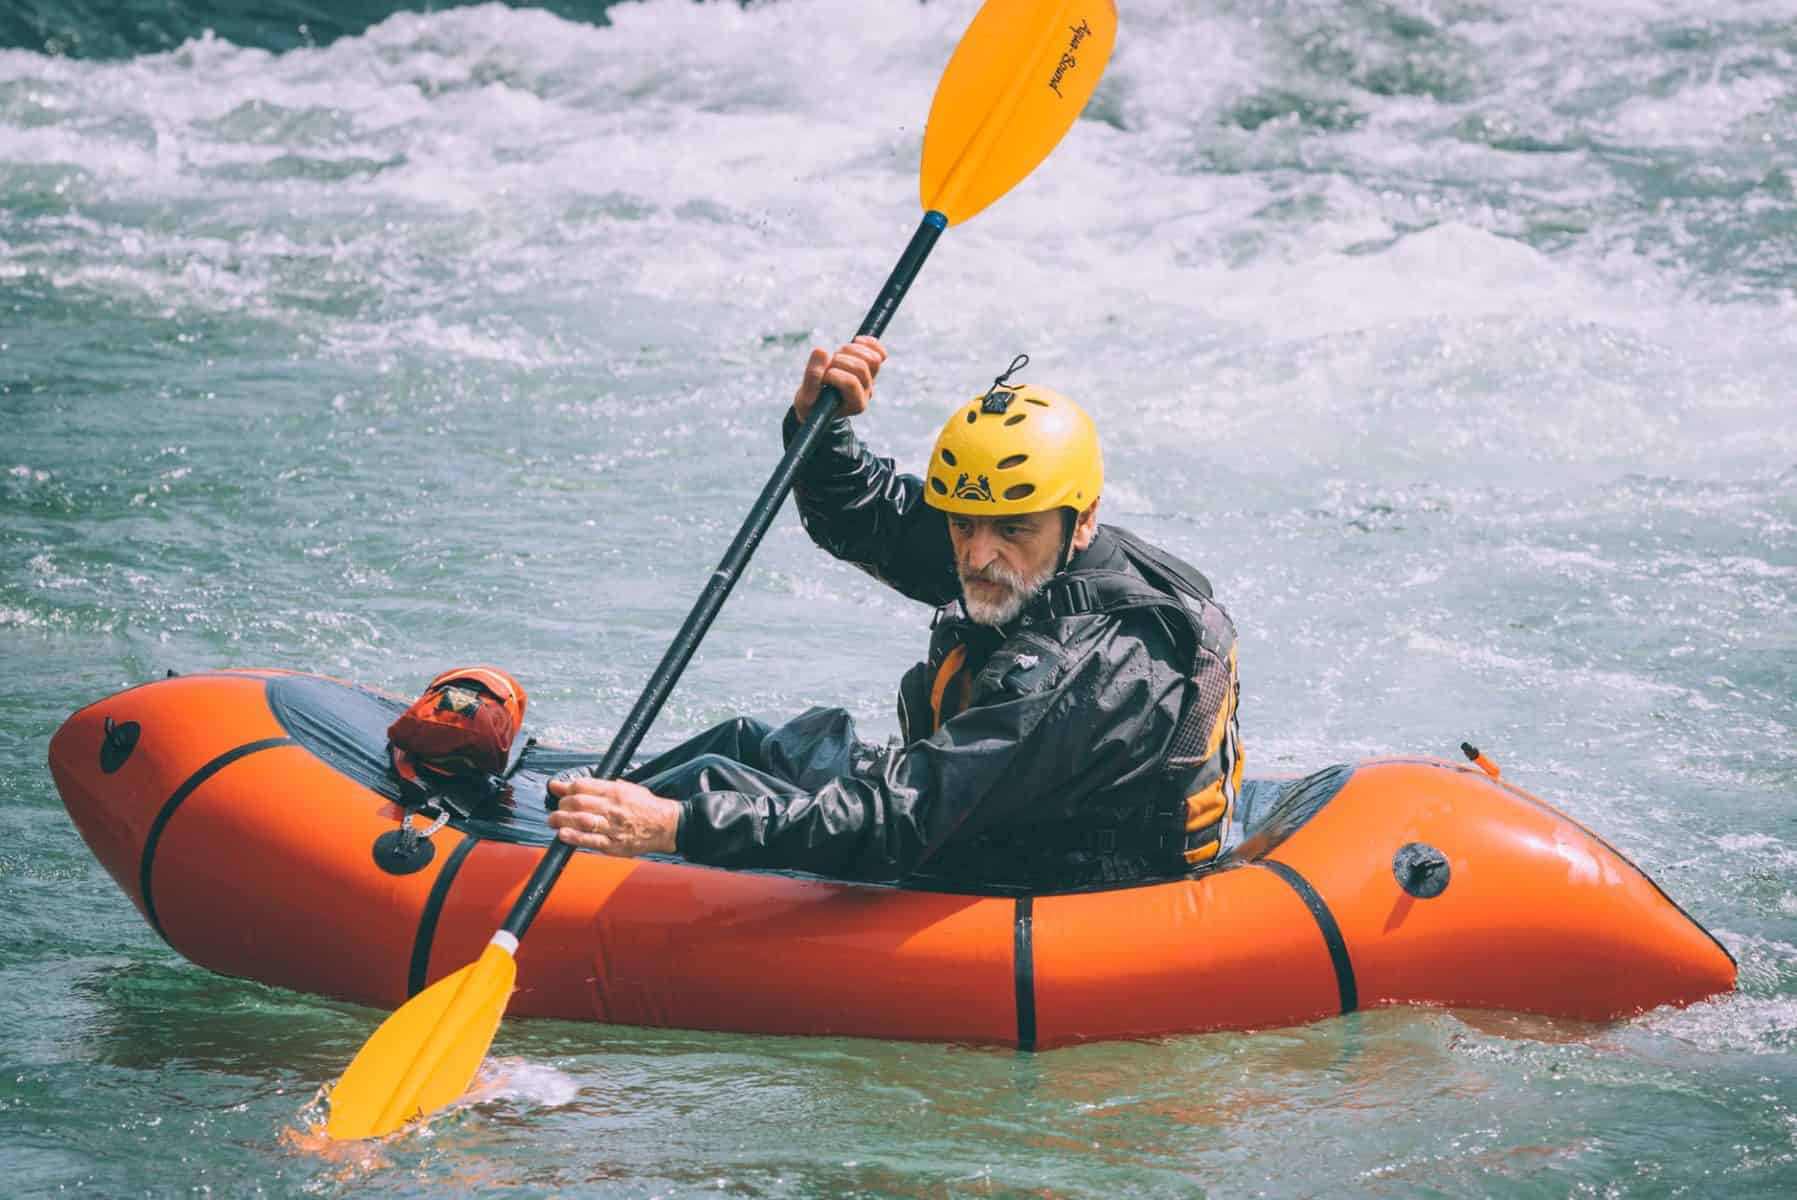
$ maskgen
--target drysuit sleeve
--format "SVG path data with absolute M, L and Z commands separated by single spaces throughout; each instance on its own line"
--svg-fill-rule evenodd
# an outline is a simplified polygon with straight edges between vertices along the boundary
M 1179 720 L 1184 691 L 1171 638 L 1152 614 L 1089 618 L 1105 628 L 1075 649 L 1028 633 L 1010 640 L 986 663 L 976 679 L 973 703 L 929 738 L 896 749 L 869 749 L 853 769 L 812 790 L 772 796 L 726 791 L 700 793 L 686 802 L 677 849 L 690 860 L 720 866 L 799 869 L 844 878 L 889 880 L 912 873 L 945 845 L 1008 823 L 1023 824 L 1069 818 L 1095 793 L 1126 786 L 1155 773 Z
M 941 514 L 924 503 L 922 480 L 897 471 L 892 460 L 875 456 L 858 438 L 847 419 L 836 419 L 826 430 L 818 447 L 797 476 L 794 491 L 801 522 L 812 540 L 829 554 L 858 567 L 908 597 L 936 607 L 950 602 L 960 595 L 946 523 Z M 782 433 L 789 444 L 800 427 L 795 411 L 788 409 Z

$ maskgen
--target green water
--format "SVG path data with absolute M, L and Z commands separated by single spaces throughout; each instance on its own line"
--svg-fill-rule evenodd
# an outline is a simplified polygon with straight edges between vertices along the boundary
M 9 1194 L 173 1195 L 1788 1196 L 1797 1174 L 1797 446 L 1790 381 L 1797 376 L 1797 6 L 1787 2 L 1130 4 L 1092 116 L 1019 191 L 944 240 L 896 322 L 868 438 L 918 462 L 941 416 L 1018 353 L 1092 409 L 1106 438 L 1106 514 L 1203 566 L 1241 629 L 1249 769 L 1277 774 L 1380 753 L 1450 754 L 1467 737 L 1637 861 L 1741 959 L 1737 995 L 1608 1027 L 1427 1010 L 1362 1013 L 1302 1028 L 1020 1055 L 985 1049 L 507 1022 L 474 1102 L 375 1150 L 321 1147 L 310 1100 L 363 1043 L 379 1013 L 204 973 L 157 941 L 68 825 L 44 764 L 49 735 L 74 708 L 167 671 L 262 665 L 322 671 L 407 694 L 454 662 L 501 662 L 530 688 L 532 724 L 548 740 L 605 745 L 778 456 L 778 424 L 807 345 L 847 336 L 912 229 L 922 116 L 970 4 L 816 0 L 741 7 L 660 1 L 611 7 L 605 27 L 496 6 L 396 16 L 315 47 L 228 21 L 170 51 L 148 33 L 97 61 L 0 50 L 0 823 L 0 1161 Z M 820 555 L 789 513 L 777 524 L 650 738 L 669 742 L 726 715 L 844 704 L 875 737 L 893 732 L 892 687 L 925 642 L 927 613 Z

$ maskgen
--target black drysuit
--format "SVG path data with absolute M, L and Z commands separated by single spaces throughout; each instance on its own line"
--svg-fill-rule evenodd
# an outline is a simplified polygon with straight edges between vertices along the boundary
M 1193 682 L 1185 626 L 1154 606 L 1066 614 L 1039 595 L 1010 626 L 995 630 L 965 620 L 945 516 L 924 503 L 921 482 L 867 451 L 846 420 L 837 420 L 799 476 L 794 490 L 803 524 L 817 545 L 915 599 L 939 607 L 928 660 L 914 667 L 900 687 L 904 744 L 874 745 L 856 739 L 852 718 L 842 709 L 814 709 L 778 729 L 746 718 L 727 722 L 639 766 L 628 777 L 684 804 L 677 850 L 691 861 L 721 866 L 799 869 L 838 877 L 880 880 L 921 877 L 953 886 L 1068 887 L 1174 874 L 1183 868 L 1178 842 L 1189 771 L 1169 773 L 1168 760 L 1182 729 L 1227 725 L 1234 756 L 1233 631 L 1221 609 L 1204 602 L 1227 660 L 1229 695 L 1208 697 L 1209 713 L 1188 711 L 1187 699 L 1207 690 Z M 1091 546 L 1076 555 L 1063 576 L 1140 583 L 1129 548 L 1147 549 L 1129 534 L 1101 525 Z M 943 664 L 961 646 L 951 687 Z M 798 424 L 789 412 L 784 435 L 790 440 Z M 1157 852 L 1173 828 L 1172 853 Z

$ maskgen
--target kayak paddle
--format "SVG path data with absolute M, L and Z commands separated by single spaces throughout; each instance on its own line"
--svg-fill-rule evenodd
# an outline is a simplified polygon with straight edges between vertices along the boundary
M 1113 0 L 987 0 L 961 39 L 938 84 L 925 132 L 920 178 L 924 217 L 857 333 L 878 336 L 885 328 L 944 228 L 976 214 L 1028 176 L 1069 130 L 1099 81 L 1114 42 L 1117 19 Z M 423 990 L 383 1021 L 330 1092 L 327 1134 L 336 1140 L 380 1136 L 454 1101 L 466 1091 L 489 1047 L 513 989 L 518 945 L 574 851 L 558 841 L 546 853 L 479 959 Z M 803 462 L 820 441 L 841 400 L 835 388 L 825 387 L 598 766 L 598 776 L 614 779 L 624 770 L 783 503 Z

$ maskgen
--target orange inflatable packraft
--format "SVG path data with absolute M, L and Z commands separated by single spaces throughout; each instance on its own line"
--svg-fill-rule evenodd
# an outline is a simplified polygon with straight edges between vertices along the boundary
M 1076 894 L 977 895 L 577 853 L 523 941 L 512 1013 L 652 1026 L 979 1042 L 1046 1048 L 1080 1041 L 1291 1025 L 1361 1008 L 1414 1003 L 1511 1010 L 1600 1021 L 1705 999 L 1735 985 L 1733 957 L 1626 858 L 1575 821 L 1471 765 L 1384 759 L 1332 768 L 1297 780 L 1249 780 L 1237 805 L 1243 836 L 1203 874 L 1174 882 Z M 53 737 L 49 759 L 59 791 L 87 843 L 152 926 L 177 952 L 214 971 L 388 1008 L 475 959 L 505 916 L 548 841 L 541 798 L 547 777 L 600 754 L 530 746 L 513 775 L 510 806 L 453 819 L 425 843 L 394 848 L 403 812 L 386 754 L 385 731 L 405 702 L 336 680 L 278 671 L 230 671 L 173 678 L 125 691 L 74 714 Z

